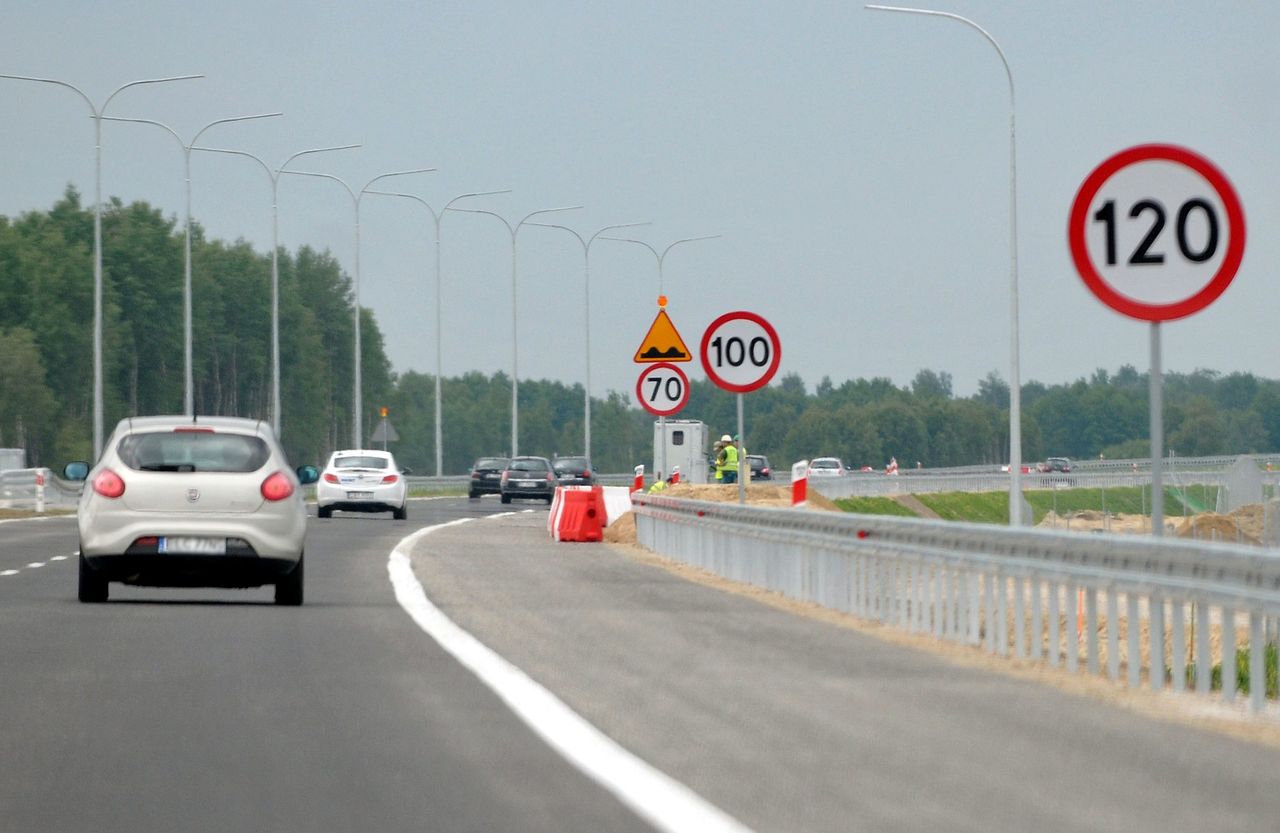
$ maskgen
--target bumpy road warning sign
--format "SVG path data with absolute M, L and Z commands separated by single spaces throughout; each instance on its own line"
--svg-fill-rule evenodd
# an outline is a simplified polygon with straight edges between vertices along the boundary
M 664 309 L 660 309 L 633 359 L 634 363 L 687 362 L 692 361 L 692 355 Z

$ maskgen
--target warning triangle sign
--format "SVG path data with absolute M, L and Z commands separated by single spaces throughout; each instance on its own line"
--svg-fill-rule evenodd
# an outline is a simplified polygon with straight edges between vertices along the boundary
M 692 356 L 665 310 L 661 308 L 632 360 L 636 363 L 679 362 L 688 362 L 692 360 Z

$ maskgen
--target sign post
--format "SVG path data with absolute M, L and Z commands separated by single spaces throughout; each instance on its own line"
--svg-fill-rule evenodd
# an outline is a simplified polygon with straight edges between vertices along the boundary
M 700 345 L 700 356 L 703 367 L 711 381 L 721 388 L 737 394 L 737 432 L 739 444 L 738 471 L 739 503 L 745 503 L 745 479 L 743 474 L 748 465 L 741 451 L 745 446 L 744 435 L 743 394 L 767 385 L 779 368 L 781 357 L 780 341 L 776 331 L 768 321 L 753 312 L 736 311 L 723 314 L 709 325 L 703 335 Z
M 1169 144 L 1148 144 L 1126 149 L 1105 160 L 1086 177 L 1073 202 L 1068 221 L 1068 239 L 1072 258 L 1083 282 L 1103 303 L 1125 316 L 1150 322 L 1150 422 L 1153 490 L 1152 535 L 1163 535 L 1163 438 L 1160 324 L 1199 312 L 1219 297 L 1232 282 L 1243 258 L 1245 243 L 1245 218 L 1239 198 L 1226 176 L 1210 161 L 1192 150 Z
M 666 311 L 668 296 L 660 295 L 658 299 L 659 311 L 632 359 L 635 363 L 655 365 L 642 372 L 637 383 L 637 397 L 643 407 L 659 417 L 659 430 L 661 446 L 658 477 L 668 477 L 666 455 L 666 417 L 680 411 L 688 401 L 688 379 L 672 362 L 691 362 L 692 356 Z M 653 398 L 647 401 L 642 389 L 647 384 L 654 385 Z M 656 402 L 657 410 L 648 403 Z

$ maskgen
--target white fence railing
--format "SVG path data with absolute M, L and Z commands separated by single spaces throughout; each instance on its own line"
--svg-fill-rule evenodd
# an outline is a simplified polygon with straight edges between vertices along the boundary
M 62 480 L 47 468 L 28 468 L 0 472 L 0 507 L 9 508 L 32 509 L 43 512 L 45 508 L 69 508 L 77 505 L 80 495 L 80 484 Z
M 656 552 L 732 579 L 780 592 L 788 596 L 941 639 L 978 646 L 994 654 L 1041 661 L 1074 672 L 1081 670 L 1155 690 L 1193 691 L 1207 698 L 1216 686 L 1224 702 L 1239 702 L 1244 687 L 1253 712 L 1278 716 L 1275 691 L 1267 692 L 1268 653 L 1274 654 L 1280 613 L 1280 555 L 1255 548 L 1177 540 L 1075 533 L 705 502 L 637 494 L 632 497 L 640 543 Z

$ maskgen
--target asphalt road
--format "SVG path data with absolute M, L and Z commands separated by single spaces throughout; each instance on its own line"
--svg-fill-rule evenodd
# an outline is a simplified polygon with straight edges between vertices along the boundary
M 396 602 L 388 580 L 388 555 L 401 539 L 423 526 L 471 516 L 476 520 L 434 531 L 416 542 L 411 563 L 429 598 L 453 621 L 540 683 L 620 745 L 756 831 L 1221 831 L 1273 829 L 1280 812 L 1280 768 L 1276 751 L 1138 716 L 1021 681 L 982 673 L 688 581 L 603 545 L 549 543 L 542 509 L 485 519 L 504 506 L 461 499 L 413 503 L 408 522 L 350 516 L 311 522 L 306 606 L 274 608 L 270 591 L 113 590 L 110 604 L 77 604 L 74 560 L 75 538 L 72 520 L 0 523 L 0 831 L 401 831 L 599 831 L 652 829 L 605 790 L 568 764 L 409 618 Z

